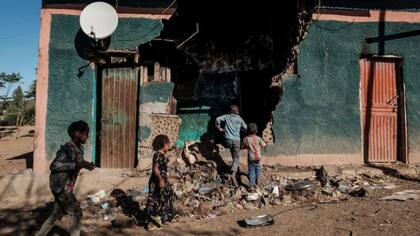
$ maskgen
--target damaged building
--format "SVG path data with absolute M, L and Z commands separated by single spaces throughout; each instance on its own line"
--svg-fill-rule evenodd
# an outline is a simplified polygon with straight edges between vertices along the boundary
M 420 42 L 420 4 L 413 0 L 393 1 L 332 0 L 324 1 L 298 0 L 280 4 L 269 1 L 251 1 L 133 0 L 105 1 L 115 7 L 119 17 L 119 24 L 113 35 L 96 45 L 80 30 L 79 17 L 82 9 L 92 1 L 42 0 L 36 106 L 36 127 L 34 167 L 37 171 L 45 171 L 60 145 L 68 139 L 66 130 L 71 121 L 84 120 L 92 127 L 90 137 L 85 149 L 86 157 L 104 168 L 131 168 L 142 165 L 142 160 L 150 156 L 152 138 L 158 134 L 167 134 L 175 146 L 182 147 L 186 141 L 210 140 L 215 143 L 222 143 L 221 134 L 215 131 L 214 122 L 216 117 L 226 112 L 230 104 L 239 104 L 244 121 L 257 123 L 262 137 L 270 144 L 265 153 L 268 162 L 290 165 L 349 164 L 369 162 L 420 162 L 419 116 L 415 110 L 419 102 L 417 88 L 420 84 L 416 77 L 420 57 L 416 50 Z

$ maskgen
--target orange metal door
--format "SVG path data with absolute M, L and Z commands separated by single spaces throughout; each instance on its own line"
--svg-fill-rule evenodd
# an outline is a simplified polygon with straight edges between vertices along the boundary
M 362 119 L 363 133 L 364 154 L 366 162 L 396 162 L 397 160 L 398 108 L 397 75 L 397 68 L 399 62 L 393 59 L 385 58 L 371 58 L 360 60 L 361 76 Z
M 138 70 L 128 68 L 109 68 L 102 71 L 102 85 L 101 116 L 101 143 L 100 158 L 101 167 L 108 168 L 131 168 L 135 167 L 136 149 L 137 106 Z

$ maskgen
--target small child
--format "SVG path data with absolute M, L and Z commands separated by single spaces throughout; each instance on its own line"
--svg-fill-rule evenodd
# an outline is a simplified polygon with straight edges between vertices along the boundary
M 149 221 L 147 227 L 148 230 L 160 229 L 164 223 L 172 220 L 175 216 L 174 201 L 174 194 L 171 187 L 168 182 L 167 165 L 169 160 L 166 154 L 169 150 L 170 144 L 169 138 L 165 135 L 157 135 L 153 142 L 153 148 L 155 152 L 153 158 L 153 171 L 149 181 L 149 190 L 148 199 L 146 205 L 147 213 L 149 217 Z
M 248 126 L 248 135 L 243 139 L 242 148 L 248 150 L 248 169 L 249 187 L 249 191 L 254 191 L 255 184 L 258 184 L 258 179 L 260 175 L 261 171 L 261 167 L 260 163 L 261 157 L 261 148 L 266 147 L 266 143 L 259 137 L 257 136 L 258 128 L 255 123 L 250 123 Z
M 95 167 L 94 163 L 89 162 L 84 160 L 83 156 L 84 154 L 83 144 L 85 144 L 88 138 L 89 132 L 89 127 L 87 123 L 83 121 L 72 122 L 68 128 L 68 133 L 71 139 L 72 140 L 61 146 L 50 166 L 51 173 L 50 176 L 50 187 L 55 200 L 54 208 L 50 216 L 43 224 L 40 230 L 36 235 L 47 235 L 48 233 L 54 225 L 55 221 L 60 218 L 66 213 L 71 217 L 70 222 L 70 232 L 71 236 L 76 236 L 80 235 L 80 223 L 82 216 L 82 211 L 78 202 L 73 193 L 74 188 L 80 169 L 84 168 L 92 171 Z

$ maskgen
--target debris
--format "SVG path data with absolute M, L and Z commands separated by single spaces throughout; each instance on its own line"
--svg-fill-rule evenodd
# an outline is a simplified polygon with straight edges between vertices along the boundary
M 338 190 L 342 193 L 347 193 L 349 191 L 350 187 L 348 183 L 344 181 L 339 181 L 338 184 Z
M 247 210 L 254 210 L 258 208 L 256 207 L 252 204 L 248 202 L 244 202 L 243 205 L 244 209 Z
M 349 194 L 354 197 L 364 197 L 368 195 L 368 192 L 365 188 L 361 187 L 356 187 L 358 188 L 354 188 Z
M 198 191 L 200 194 L 205 195 L 209 194 L 215 191 L 219 186 L 222 182 L 222 180 L 220 178 L 215 181 L 210 183 L 202 184 Z
M 391 183 L 391 184 L 386 185 L 382 188 L 387 189 L 395 189 L 397 186 L 395 184 Z
M 261 226 L 272 225 L 274 224 L 274 220 L 272 216 L 270 215 L 261 215 L 259 216 L 258 216 L 250 218 L 245 218 L 244 221 L 247 227 L 256 227 Z
M 389 196 L 384 197 L 379 200 L 394 200 L 401 201 L 414 200 L 418 200 L 419 198 L 420 190 L 406 190 L 398 192 L 397 192 Z
M 323 186 L 328 183 L 330 179 L 342 174 L 342 169 L 337 166 L 334 166 L 327 165 L 323 166 L 320 166 L 322 167 L 318 170 L 317 171 L 316 176 L 317 174 L 317 179 L 320 181 Z
M 246 196 L 246 201 L 247 201 L 249 202 L 258 200 L 260 197 L 258 193 L 248 193 L 247 198 Z
M 279 188 L 278 186 L 274 186 L 273 189 L 272 193 L 277 197 L 281 196 L 280 195 Z
M 102 199 L 106 197 L 106 194 L 104 190 L 101 190 L 99 191 L 93 195 L 88 195 L 88 202 L 90 205 L 94 205 L 100 203 Z
M 287 185 L 286 188 L 286 190 L 294 192 L 299 191 L 305 191 L 303 190 L 309 191 L 314 189 L 315 187 L 315 186 L 312 181 L 308 180 L 303 180 L 305 181 L 302 181 Z
M 108 209 L 110 206 L 111 205 L 107 202 L 102 204 L 101 203 L 101 208 L 104 209 Z

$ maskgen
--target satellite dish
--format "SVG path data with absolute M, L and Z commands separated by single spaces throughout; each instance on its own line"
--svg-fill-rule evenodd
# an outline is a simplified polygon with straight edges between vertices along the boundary
M 80 25 L 83 32 L 90 37 L 98 40 L 107 38 L 116 30 L 118 23 L 118 15 L 116 11 L 110 4 L 103 2 L 94 2 L 85 7 L 81 13 L 80 18 Z

